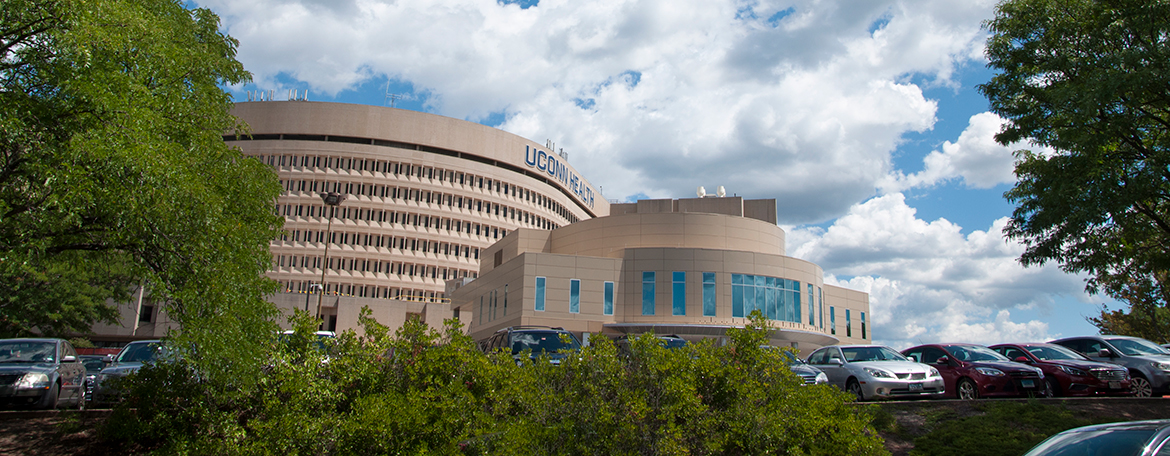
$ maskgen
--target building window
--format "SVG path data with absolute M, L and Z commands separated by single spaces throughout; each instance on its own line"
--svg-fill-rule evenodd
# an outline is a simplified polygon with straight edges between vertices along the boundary
M 860 312 L 860 320 L 861 338 L 866 340 L 867 336 L 867 332 L 865 316 L 865 312 Z
M 845 309 L 845 315 L 846 337 L 852 337 L 851 330 L 851 322 L 850 309 Z
M 614 282 L 606 281 L 604 284 L 604 294 L 603 311 L 604 315 L 613 315 L 614 311 L 613 305 L 614 303 Z
M 642 281 L 642 315 L 655 315 L 655 272 L 651 271 L 644 271 Z
M 503 315 L 507 317 L 508 295 L 508 286 L 506 283 L 504 288 L 503 305 Z
M 811 326 L 815 326 L 815 314 L 814 301 L 815 303 L 814 287 L 811 283 L 807 285 L 808 295 L 808 324 Z
M 153 320 L 154 306 L 150 305 L 142 305 L 139 317 L 139 323 L 151 323 Z
M 711 272 L 704 272 L 702 276 L 702 292 L 703 316 L 712 317 L 716 315 L 716 298 L 715 273 Z
M 732 274 L 733 295 L 732 300 L 732 316 L 739 318 L 747 317 L 754 311 L 758 310 L 768 319 L 800 323 L 802 314 L 801 305 L 801 286 L 799 281 L 780 278 L 739 274 Z
M 672 274 L 672 315 L 677 316 L 686 316 L 686 273 L 682 271 L 674 271 Z
M 821 287 L 817 287 L 818 297 L 817 295 L 818 310 L 820 329 L 824 330 L 824 322 L 823 299 L 823 290 Z
M 835 314 L 835 307 L 830 307 L 830 331 L 831 335 L 836 335 Z
M 535 311 L 545 311 L 545 291 L 546 277 L 536 277 L 535 307 Z
M 580 279 L 570 279 L 570 288 L 569 311 L 571 313 L 580 313 Z

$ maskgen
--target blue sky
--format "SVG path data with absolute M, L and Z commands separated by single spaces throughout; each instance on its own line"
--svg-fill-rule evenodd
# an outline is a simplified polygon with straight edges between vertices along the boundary
M 612 199 L 689 197 L 699 185 L 751 198 L 776 198 L 789 254 L 822 265 L 828 282 L 869 292 L 874 340 L 899 347 L 934 341 L 1000 342 L 1041 340 L 1096 332 L 1084 319 L 1107 300 L 1082 293 L 1083 277 L 1065 275 L 1055 264 L 1023 269 L 1016 261 L 1023 247 L 1000 233 L 1012 207 L 1001 195 L 1014 183 L 1011 152 L 1029 145 L 1000 146 L 991 139 L 1002 123 L 974 87 L 992 77 L 983 58 L 983 21 L 994 15 L 994 1 L 884 0 L 850 1 L 684 0 L 498 1 L 492 0 L 259 0 L 251 2 L 208 0 L 197 3 L 220 14 L 226 31 L 240 41 L 238 57 L 254 75 L 254 83 L 232 89 L 241 101 L 248 91 L 275 90 L 279 100 L 291 89 L 309 90 L 309 100 L 381 105 L 409 109 L 476 121 L 540 142 L 552 140 L 569 152 L 573 166 Z

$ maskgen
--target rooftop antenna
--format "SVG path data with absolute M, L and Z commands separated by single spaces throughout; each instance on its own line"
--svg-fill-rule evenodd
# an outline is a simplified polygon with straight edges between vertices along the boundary
M 717 191 L 717 196 L 721 198 L 725 197 L 726 193 L 725 188 L 722 186 L 718 186 Z
M 391 108 L 395 108 L 396 101 L 403 98 L 403 96 L 399 94 L 392 93 L 391 94 L 389 90 L 390 82 L 389 79 L 386 84 L 385 93 L 386 100 L 388 100 Z
M 704 198 L 706 195 L 706 191 L 704 187 L 700 185 L 697 189 L 696 193 L 699 199 L 700 198 Z

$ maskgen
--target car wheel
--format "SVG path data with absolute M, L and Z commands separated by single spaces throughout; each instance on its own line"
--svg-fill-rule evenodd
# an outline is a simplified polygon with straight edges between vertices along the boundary
M 60 385 L 55 383 L 54 385 L 50 387 L 48 392 L 43 396 L 41 400 L 37 405 L 37 409 L 45 409 L 49 410 L 57 408 L 60 390 Z
M 1153 392 L 1152 387 L 1148 380 L 1140 376 L 1134 376 L 1131 380 L 1131 390 L 1136 397 L 1151 397 Z
M 1055 397 L 1059 395 L 1059 387 L 1057 382 L 1055 382 L 1051 379 L 1045 379 L 1045 389 L 1042 393 L 1042 397 L 1049 398 Z
M 846 390 L 855 396 L 857 401 L 860 402 L 865 400 L 863 391 L 859 384 L 856 380 L 850 379 L 847 384 Z
M 966 400 L 973 400 L 978 398 L 978 392 L 976 384 L 971 379 L 961 379 L 957 384 L 956 390 L 959 399 Z

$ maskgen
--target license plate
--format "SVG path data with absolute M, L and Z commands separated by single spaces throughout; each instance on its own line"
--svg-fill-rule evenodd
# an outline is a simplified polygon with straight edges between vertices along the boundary
M 1118 381 L 1110 381 L 1109 380 L 1108 385 L 1110 389 L 1120 389 L 1120 382 Z
M 1029 379 L 1025 379 L 1020 381 L 1023 388 L 1034 388 L 1035 384 L 1034 380 Z
M 909 384 L 909 391 L 915 392 L 916 391 L 922 391 L 923 389 L 923 385 L 921 384 Z

